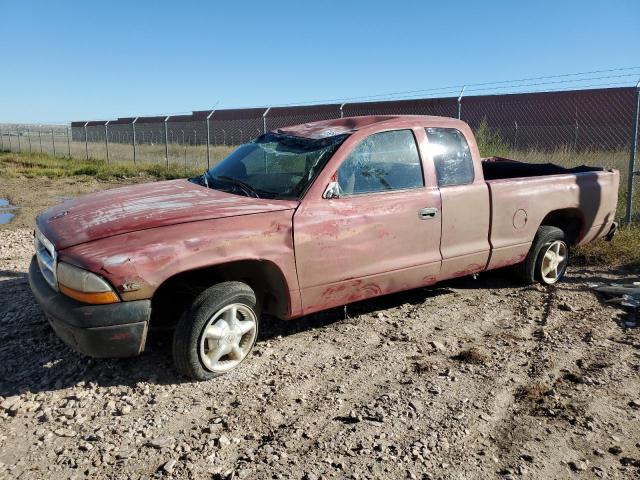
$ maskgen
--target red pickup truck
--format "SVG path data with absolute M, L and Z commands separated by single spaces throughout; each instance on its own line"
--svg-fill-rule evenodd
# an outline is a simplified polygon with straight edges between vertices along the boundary
M 567 169 L 551 164 L 529 164 L 501 158 L 481 159 L 471 128 L 459 120 L 425 116 L 367 116 L 310 123 L 271 131 L 235 150 L 224 160 L 199 177 L 118 188 L 67 201 L 44 212 L 37 219 L 35 254 L 28 274 L 33 292 L 58 336 L 82 353 L 97 357 L 137 355 L 143 351 L 150 328 L 173 328 L 173 355 L 177 370 L 195 379 L 208 379 L 234 369 L 246 358 L 256 340 L 261 313 L 288 319 L 384 294 L 431 285 L 442 280 L 514 265 L 525 282 L 555 283 L 564 275 L 571 246 L 614 235 L 619 172 L 589 167 Z

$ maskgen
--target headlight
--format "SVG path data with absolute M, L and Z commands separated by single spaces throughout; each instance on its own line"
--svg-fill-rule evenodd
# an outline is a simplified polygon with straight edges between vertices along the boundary
M 119 298 L 108 283 L 103 279 L 97 275 L 67 263 L 63 262 L 59 262 L 57 266 L 57 273 L 58 287 L 60 292 L 72 298 L 85 303 L 96 304 L 105 304 L 119 302 Z

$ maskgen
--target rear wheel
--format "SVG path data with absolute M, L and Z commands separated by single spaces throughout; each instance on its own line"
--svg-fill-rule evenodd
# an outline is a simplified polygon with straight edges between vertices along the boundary
M 539 256 L 540 265 L 538 267 L 539 276 L 542 283 L 549 284 L 553 284 L 560 280 L 564 274 L 568 263 L 568 245 L 562 240 L 555 240 L 545 245 Z
M 255 294 L 249 286 L 240 282 L 225 282 L 213 286 L 201 293 L 194 301 L 191 306 L 182 316 L 176 327 L 173 343 L 173 354 L 175 366 L 179 372 L 197 380 L 208 380 L 237 368 L 248 355 L 255 343 L 258 332 L 258 315 Z
M 517 266 L 517 271 L 521 279 L 529 284 L 538 281 L 543 284 L 550 285 L 557 283 L 565 274 L 569 258 L 569 247 L 567 242 L 565 233 L 560 229 L 556 227 L 542 225 L 538 230 L 533 242 L 530 250 L 524 262 Z

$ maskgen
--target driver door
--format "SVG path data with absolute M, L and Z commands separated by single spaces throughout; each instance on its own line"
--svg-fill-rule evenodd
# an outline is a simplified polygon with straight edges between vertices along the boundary
M 338 198 L 305 198 L 294 217 L 294 238 L 297 268 L 304 314 L 321 310 L 375 296 L 435 283 L 439 273 L 442 259 L 440 253 L 441 215 L 440 193 L 432 178 L 426 183 L 422 161 L 416 143 L 416 136 L 424 137 L 424 130 L 402 129 L 376 133 L 368 136 L 355 145 L 337 170 L 336 179 L 340 187 Z

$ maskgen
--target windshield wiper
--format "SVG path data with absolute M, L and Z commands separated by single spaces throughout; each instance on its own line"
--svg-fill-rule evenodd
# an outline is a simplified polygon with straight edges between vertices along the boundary
M 255 196 L 255 198 L 260 198 L 257 190 L 252 186 L 240 180 L 231 177 L 225 176 L 214 176 L 213 179 L 216 180 L 220 180 L 240 186 L 246 193 L 251 194 L 250 196 Z

